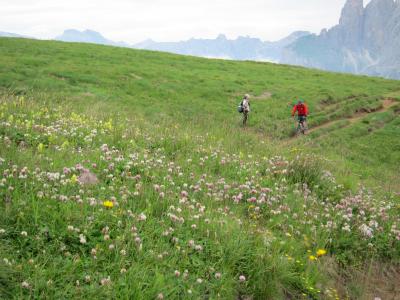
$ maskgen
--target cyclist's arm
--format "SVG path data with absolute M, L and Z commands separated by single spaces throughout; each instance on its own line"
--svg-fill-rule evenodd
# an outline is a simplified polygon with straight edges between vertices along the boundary
M 295 113 L 297 110 L 297 106 L 296 104 L 293 108 L 292 113 L 292 117 L 294 117 Z

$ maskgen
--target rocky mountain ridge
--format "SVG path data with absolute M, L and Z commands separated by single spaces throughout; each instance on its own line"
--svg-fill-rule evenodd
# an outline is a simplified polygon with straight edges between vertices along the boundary
M 372 0 L 365 8 L 362 0 L 348 0 L 343 8 L 339 24 L 328 30 L 324 29 L 319 35 L 311 35 L 300 38 L 285 49 L 282 58 L 283 63 L 299 65 L 335 71 L 378 76 L 400 79 L 400 0 Z

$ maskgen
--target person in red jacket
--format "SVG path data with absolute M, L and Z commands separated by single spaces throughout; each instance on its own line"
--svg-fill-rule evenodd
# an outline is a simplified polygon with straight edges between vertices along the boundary
M 304 124 L 304 128 L 307 128 L 307 124 L 306 124 L 308 113 L 308 108 L 306 104 L 302 100 L 298 100 L 298 103 L 295 105 L 294 106 L 292 110 L 292 117 L 294 117 L 297 111 L 298 119 L 299 123 L 303 123 Z

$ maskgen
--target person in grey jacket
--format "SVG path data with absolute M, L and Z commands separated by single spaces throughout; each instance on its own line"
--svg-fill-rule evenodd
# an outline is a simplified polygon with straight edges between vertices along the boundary
M 250 96 L 249 94 L 245 94 L 243 100 L 242 99 L 243 116 L 243 126 L 246 126 L 248 118 L 250 111 Z

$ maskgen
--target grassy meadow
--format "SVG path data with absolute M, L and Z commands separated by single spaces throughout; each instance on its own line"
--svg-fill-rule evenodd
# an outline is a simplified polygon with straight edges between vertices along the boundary
M 400 86 L 398 81 L 338 74 L 276 64 L 214 60 L 96 45 L 0 38 L 0 298 L 23 299 L 295 299 L 396 299 L 400 292 L 398 287 L 400 248 L 400 163 Z M 313 130 L 306 136 L 293 137 L 294 122 L 289 115 L 295 96 L 305 99 L 310 108 L 309 128 Z M 242 128 L 236 107 L 244 93 L 252 94 L 252 111 L 247 128 Z

